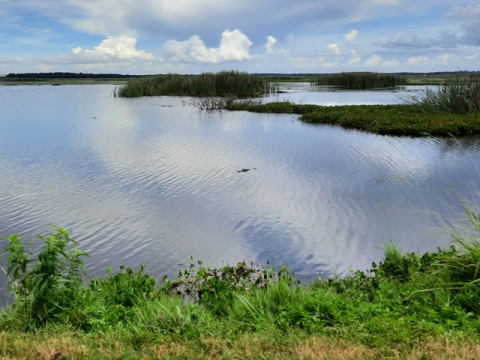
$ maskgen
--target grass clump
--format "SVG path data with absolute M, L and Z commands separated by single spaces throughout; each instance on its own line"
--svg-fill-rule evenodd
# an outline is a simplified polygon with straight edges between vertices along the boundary
M 0 357 L 8 359 L 33 358 L 90 358 L 109 359 L 120 358 L 197 357 L 257 358 L 260 354 L 268 358 L 336 358 L 440 358 L 446 354 L 480 354 L 480 328 L 480 221 L 475 212 L 469 210 L 468 215 L 473 228 L 469 235 L 454 233 L 454 246 L 422 254 L 401 252 L 392 245 L 386 247 L 383 260 L 366 271 L 355 271 L 346 276 L 301 283 L 284 267 L 280 269 L 264 268 L 255 263 L 242 262 L 232 266 L 227 264 L 220 267 L 204 266 L 200 260 L 187 265 L 175 278 L 159 281 L 146 272 L 143 266 L 136 271 L 122 265 L 116 274 L 109 268 L 105 278 L 85 279 L 79 257 L 86 254 L 78 250 L 70 250 L 68 245 L 77 246 L 65 229 L 55 228 L 55 233 L 40 237 L 45 244 L 37 260 L 33 259 L 21 239 L 13 235 L 6 238 L 7 272 L 11 277 L 10 289 L 16 297 L 15 304 L 0 311 Z M 33 304 L 43 304 L 35 311 L 31 311 Z M 52 280 L 42 280 L 47 272 Z M 52 262 L 58 266 L 45 269 Z
M 182 75 L 174 74 L 151 76 L 139 78 L 132 78 L 124 85 L 116 88 L 114 95 L 122 97 L 159 96 L 165 95 L 171 96 L 220 97 L 233 96 L 243 98 L 259 96 L 268 93 L 273 92 L 275 89 L 266 78 L 255 74 L 249 74 L 245 72 L 233 71 L 223 71 L 216 73 L 203 73 L 200 75 Z
M 318 76 L 314 83 L 317 85 L 332 86 L 339 87 L 344 89 L 357 90 L 377 89 L 384 88 L 392 88 L 406 83 L 403 77 L 391 74 L 371 72 L 341 72 L 343 73 L 331 74 L 322 74 Z
M 411 104 L 418 107 L 424 111 L 437 111 L 458 114 L 464 114 L 473 113 L 480 114 L 480 76 L 476 75 L 472 75 L 468 77 L 454 76 L 436 88 L 426 88 L 421 95 L 416 95 L 407 99 L 407 103 Z
M 462 115 L 442 112 L 426 112 L 408 105 L 361 105 L 325 106 L 302 104 L 296 104 L 289 102 L 277 102 L 262 104 L 243 103 L 239 102 L 226 106 L 227 110 L 246 111 L 265 113 L 276 113 L 299 114 L 302 121 L 312 124 L 322 124 L 337 125 L 347 129 L 355 129 L 385 135 L 408 136 L 463 136 L 480 134 L 480 114 L 470 113 Z

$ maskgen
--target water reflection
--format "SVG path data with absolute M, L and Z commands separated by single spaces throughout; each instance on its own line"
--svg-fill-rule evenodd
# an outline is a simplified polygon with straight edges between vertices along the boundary
M 123 263 L 135 267 L 146 262 L 154 275 L 175 274 L 180 264 L 193 256 L 208 263 L 235 262 L 246 259 L 287 265 L 301 276 L 343 274 L 350 269 L 365 268 L 380 258 L 385 242 L 394 241 L 403 250 L 428 250 L 447 243 L 450 238 L 438 228 L 443 225 L 442 215 L 455 222 L 462 217 L 462 200 L 473 200 L 480 180 L 477 166 L 479 139 L 416 139 L 379 136 L 328 126 L 310 126 L 299 122 L 296 116 L 225 112 L 205 113 L 185 105 L 182 98 L 167 97 L 132 99 L 118 99 L 111 96 L 112 86 L 26 87 L 0 88 L 0 105 L 3 110 L 0 126 L 0 234 L 20 233 L 29 239 L 52 223 L 73 228 L 75 237 L 92 256 L 88 261 L 91 275 L 102 274 L 105 268 Z M 392 93 L 363 93 L 363 102 L 380 101 Z M 330 101 L 330 92 L 316 91 L 314 102 Z M 297 96 L 302 90 L 281 96 Z M 244 167 L 252 170 L 238 173 Z

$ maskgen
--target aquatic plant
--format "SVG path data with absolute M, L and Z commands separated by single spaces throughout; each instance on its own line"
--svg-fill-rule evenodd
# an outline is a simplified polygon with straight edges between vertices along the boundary
M 216 73 L 203 73 L 199 75 L 183 75 L 173 74 L 152 76 L 130 79 L 125 85 L 117 87 L 115 91 L 115 96 L 124 97 L 155 96 L 165 95 L 174 96 L 219 97 L 254 97 L 275 91 L 275 89 L 266 78 L 255 74 L 249 74 L 245 72 L 233 71 L 224 71 Z
M 331 74 L 319 74 L 314 83 L 317 85 L 322 85 L 333 86 L 348 89 L 353 89 L 360 90 L 380 88 L 391 88 L 399 85 L 406 84 L 405 79 L 397 75 L 371 72 L 341 72 L 343 73 Z
M 435 88 L 429 87 L 425 88 L 421 94 L 411 96 L 405 99 L 406 103 L 412 105 L 425 112 L 443 112 L 459 114 L 480 113 L 480 76 L 476 75 L 472 75 L 468 77 L 453 76 L 441 85 Z
M 463 115 L 441 112 L 430 112 L 420 111 L 417 107 L 408 105 L 357 105 L 335 106 L 324 106 L 304 104 L 297 104 L 290 102 L 275 102 L 263 104 L 257 104 L 237 102 L 225 107 L 229 110 L 236 111 L 247 111 L 263 113 L 278 113 L 299 114 L 301 121 L 312 124 L 322 124 L 337 125 L 347 129 L 353 129 L 386 135 L 409 136 L 463 136 L 480 134 L 480 114 L 470 113 Z

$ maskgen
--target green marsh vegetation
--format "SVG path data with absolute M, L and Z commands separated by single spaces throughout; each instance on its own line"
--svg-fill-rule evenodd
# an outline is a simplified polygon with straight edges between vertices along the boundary
M 341 72 L 343 73 L 329 74 L 319 74 L 314 83 L 315 85 L 333 86 L 345 89 L 356 90 L 378 89 L 383 88 L 393 88 L 399 85 L 405 85 L 406 83 L 405 78 L 392 74 L 369 72 Z
M 264 113 L 282 113 L 299 114 L 302 121 L 313 124 L 323 124 L 338 125 L 347 129 L 353 129 L 385 135 L 408 136 L 464 136 L 480 134 L 480 75 L 466 77 L 452 77 L 443 84 L 435 88 L 427 88 L 420 94 L 404 99 L 404 104 L 394 105 L 361 105 L 327 106 L 295 104 L 287 101 L 262 104 L 249 101 L 245 102 L 235 102 L 225 107 L 230 110 L 240 110 Z
M 275 91 L 275 89 L 266 78 L 259 75 L 236 71 L 223 71 L 218 73 L 203 73 L 199 75 L 181 75 L 175 74 L 161 75 L 130 79 L 125 85 L 116 88 L 114 95 L 121 97 L 158 96 L 164 95 L 171 96 L 216 97 L 221 97 L 232 96 L 241 98 L 254 97 L 270 93 Z
M 115 272 L 108 268 L 105 278 L 96 277 L 88 282 L 82 260 L 87 254 L 80 250 L 68 230 L 56 227 L 52 233 L 39 237 L 44 246 L 36 257 L 30 250 L 30 245 L 14 234 L 4 239 L 9 288 L 15 299 L 14 304 L 0 311 L 0 357 L 6 359 L 61 359 L 94 358 L 99 359 L 180 357 L 185 358 L 257 358 L 260 354 L 267 358 L 441 358 L 447 355 L 459 358 L 476 358 L 480 353 L 480 220 L 476 212 L 468 210 L 469 231 L 452 230 L 453 243 L 450 247 L 422 254 L 401 252 L 391 244 L 386 247 L 383 260 L 366 271 L 355 271 L 343 276 L 303 283 L 285 268 L 273 269 L 246 262 L 218 267 L 204 266 L 201 261 L 191 261 L 175 278 L 158 280 L 146 272 L 144 266 L 137 270 L 122 266 Z
M 300 120 L 312 124 L 324 124 L 341 126 L 346 129 L 359 130 L 383 135 L 410 136 L 416 137 L 425 136 L 463 136 L 480 134 L 480 115 L 476 113 L 468 113 L 463 115 L 437 111 L 428 112 L 416 105 L 360 105 L 326 106 L 299 104 L 285 101 L 261 104 L 249 102 L 235 102 L 225 108 L 234 111 L 247 111 L 263 113 L 294 114 L 300 115 Z
M 463 115 L 471 113 L 480 114 L 480 75 L 472 75 L 468 77 L 463 77 L 457 76 L 450 78 L 445 82 L 436 88 L 426 88 L 423 93 L 406 99 L 407 103 L 418 107 L 420 110 L 428 112 L 440 112 L 458 114 Z

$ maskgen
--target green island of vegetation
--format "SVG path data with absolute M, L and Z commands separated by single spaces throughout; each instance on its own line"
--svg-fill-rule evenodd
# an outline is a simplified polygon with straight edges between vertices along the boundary
M 115 273 L 109 268 L 105 278 L 96 277 L 88 281 L 83 258 L 89 255 L 80 249 L 68 230 L 56 226 L 52 233 L 38 236 L 43 245 L 37 257 L 32 254 L 31 243 L 24 242 L 19 236 L 11 235 L 4 239 L 9 289 L 15 298 L 14 303 L 0 310 L 0 359 L 140 359 L 179 358 L 285 359 L 292 358 L 317 359 L 376 359 L 380 358 L 405 359 L 474 359 L 480 357 L 480 219 L 476 212 L 467 210 L 473 232 L 452 231 L 453 242 L 450 247 L 425 253 L 402 253 L 391 244 L 386 247 L 383 260 L 366 271 L 354 271 L 345 276 L 326 279 L 319 278 L 307 283 L 298 280 L 285 268 L 269 268 L 246 262 L 218 267 L 204 266 L 201 261 L 193 262 L 181 270 L 176 278 L 158 280 L 146 272 L 144 266 L 137 270 L 120 266 L 120 271 Z
M 468 75 L 448 77 L 438 89 L 426 88 L 422 94 L 405 99 L 405 104 L 395 105 L 320 106 L 295 104 L 287 101 L 262 104 L 248 99 L 277 91 L 271 79 L 281 80 L 277 78 L 239 72 L 225 71 L 216 74 L 210 73 L 199 75 L 167 75 L 144 77 L 129 80 L 126 84 L 116 89 L 115 96 L 129 97 L 165 95 L 188 96 L 196 97 L 192 103 L 202 110 L 216 110 L 220 109 L 249 111 L 263 113 L 276 113 L 299 114 L 302 121 L 313 124 L 328 124 L 385 135 L 410 136 L 463 136 L 480 134 L 480 75 Z M 313 84 L 334 86 L 346 89 L 367 89 L 390 88 L 407 83 L 406 78 L 398 75 L 371 73 L 347 73 L 320 75 L 311 79 Z

